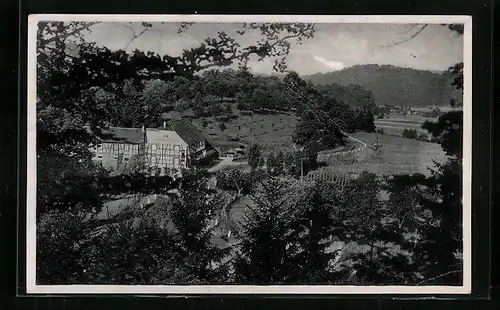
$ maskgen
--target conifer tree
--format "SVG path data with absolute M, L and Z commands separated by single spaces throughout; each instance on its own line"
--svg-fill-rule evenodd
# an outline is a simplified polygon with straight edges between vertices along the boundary
M 299 250 L 294 238 L 290 225 L 291 212 L 296 204 L 294 192 L 288 187 L 288 182 L 272 177 L 262 183 L 262 187 L 259 193 L 252 196 L 254 206 L 247 206 L 250 210 L 243 224 L 242 240 L 239 249 L 239 255 L 235 260 L 235 283 L 240 284 L 254 284 L 258 285 L 287 283 L 293 276 L 296 267 L 290 258 Z
M 213 230 L 214 221 L 221 210 L 223 202 L 216 194 L 215 192 L 207 187 L 207 178 L 208 176 L 204 170 L 195 170 L 193 171 L 184 171 L 178 197 L 173 200 L 172 207 L 170 213 L 175 230 L 174 236 L 175 246 L 175 252 L 178 259 L 176 263 L 186 268 L 196 283 L 203 284 L 216 283 L 223 282 L 227 275 L 227 268 L 222 263 L 224 259 L 229 253 L 229 248 L 221 249 L 212 244 Z
M 294 235 L 298 244 L 298 251 L 291 259 L 296 268 L 290 280 L 299 284 L 331 284 L 336 282 L 340 274 L 336 271 L 330 268 L 331 262 L 334 261 L 338 253 L 338 250 L 333 251 L 329 249 L 333 241 L 337 241 L 335 225 L 337 224 L 335 217 L 338 206 L 338 198 L 329 187 L 332 185 L 322 181 L 317 181 L 306 185 L 304 182 L 299 182 L 305 187 L 302 191 L 302 195 L 293 216 L 291 226 L 294 231 Z

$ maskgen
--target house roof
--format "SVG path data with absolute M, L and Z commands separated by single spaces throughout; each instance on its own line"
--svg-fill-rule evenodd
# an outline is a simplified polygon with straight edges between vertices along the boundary
M 168 126 L 173 130 L 189 145 L 194 145 L 204 141 L 206 141 L 206 139 L 200 131 L 189 121 L 182 119 L 178 120 L 172 120 L 168 122 Z
M 173 131 L 173 130 L 168 124 L 166 127 L 160 128 L 150 128 L 146 129 L 146 142 L 149 143 L 154 143 L 165 144 L 168 139 L 169 132 Z
M 151 143 L 155 141 L 161 144 L 164 140 L 165 131 L 175 131 L 186 144 L 193 146 L 205 141 L 211 145 L 217 152 L 219 152 L 211 142 L 188 120 L 184 119 L 172 120 L 166 122 L 165 127 L 154 129 L 149 128 L 144 131 L 140 128 L 123 128 L 119 127 L 97 128 L 93 130 L 89 127 L 85 127 L 88 131 L 96 136 L 103 142 L 114 143 L 118 143 L 141 144 L 146 142 L 146 140 Z
M 88 127 L 87 128 L 90 132 L 98 137 L 102 142 L 111 143 L 116 143 L 139 144 L 144 143 L 145 139 L 145 135 L 141 128 L 132 128 L 110 127 L 104 129 L 98 128 L 93 130 Z

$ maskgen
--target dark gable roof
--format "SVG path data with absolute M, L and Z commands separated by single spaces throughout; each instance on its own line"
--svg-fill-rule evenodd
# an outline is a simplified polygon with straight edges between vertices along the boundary
M 168 122 L 169 127 L 179 135 L 188 145 L 192 146 L 200 143 L 201 142 L 206 141 L 206 139 L 203 135 L 191 122 L 184 119 L 178 120 L 172 120 Z
M 91 131 L 94 134 L 103 142 L 110 143 L 118 143 L 137 144 L 141 144 L 145 142 L 145 135 L 142 129 L 136 128 L 109 127 L 105 129 L 98 129 Z

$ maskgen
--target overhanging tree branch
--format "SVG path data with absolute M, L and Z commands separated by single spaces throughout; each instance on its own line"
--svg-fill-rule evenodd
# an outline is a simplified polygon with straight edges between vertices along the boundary
M 386 45 L 381 45 L 384 47 L 390 47 L 402 44 L 409 41 L 419 35 L 428 25 L 429 24 L 424 24 L 418 31 L 408 38 L 404 40 L 400 41 L 397 42 L 392 44 Z
M 47 45 L 56 41 L 63 41 L 69 37 L 80 33 L 81 31 L 86 30 L 95 25 L 100 23 L 102 22 L 90 22 L 82 26 L 74 28 L 71 32 L 63 33 L 67 31 L 73 27 L 71 24 L 63 28 L 63 32 L 55 35 L 56 36 L 46 39 L 40 39 L 38 45 L 38 49 L 43 48 Z M 43 27 L 47 29 L 48 26 Z
M 132 32 L 132 37 L 129 41 L 125 46 L 124 49 L 127 49 L 133 41 L 140 37 L 141 36 L 151 28 L 147 27 L 143 27 L 145 28 L 140 32 L 137 34 L 133 27 L 126 25 L 126 27 L 130 29 Z

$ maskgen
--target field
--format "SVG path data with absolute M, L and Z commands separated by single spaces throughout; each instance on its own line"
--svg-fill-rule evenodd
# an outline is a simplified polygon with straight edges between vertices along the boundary
M 350 155 L 351 158 L 347 158 L 340 164 L 335 164 L 341 162 L 333 158 L 325 161 L 331 164 L 331 168 L 335 171 L 347 173 L 352 172 L 359 173 L 365 170 L 375 173 L 380 174 L 419 173 L 429 175 L 428 167 L 433 167 L 433 161 L 442 162 L 446 161 L 446 156 L 440 145 L 428 142 L 387 135 L 379 135 L 379 142 L 382 146 L 377 152 L 369 148 L 364 148 Z M 375 140 L 376 135 L 372 133 L 360 132 L 356 132 L 352 136 L 370 145 Z
M 263 155 L 266 155 L 273 151 L 281 150 L 288 152 L 293 150 L 292 136 L 297 120 L 295 115 L 283 114 L 263 114 L 241 115 L 239 111 L 235 111 L 238 118 L 225 122 L 226 129 L 222 131 L 219 126 L 221 124 L 211 117 L 205 119 L 209 123 L 204 129 L 202 125 L 202 119 L 194 119 L 193 122 L 196 127 L 203 131 L 208 140 L 215 144 L 223 154 L 230 148 L 241 147 L 242 145 L 246 147 L 252 143 L 255 142 L 261 145 L 263 149 Z
M 348 156 L 320 156 L 318 160 L 323 160 L 331 165 L 333 169 L 346 173 L 367 170 L 380 174 L 403 173 L 420 173 L 429 174 L 428 168 L 433 166 L 433 160 L 440 162 L 445 161 L 445 155 L 441 148 L 438 144 L 408 139 L 399 137 L 405 128 L 416 129 L 419 134 L 428 133 L 420 126 L 426 121 L 436 121 L 436 119 L 413 115 L 400 115 L 392 114 L 383 119 L 376 119 L 376 127 L 384 129 L 384 134 L 379 136 L 379 142 L 384 146 L 377 152 L 365 147 Z M 272 151 L 282 150 L 286 152 L 293 151 L 292 136 L 297 120 L 294 114 L 262 114 L 242 115 L 240 111 L 234 110 L 237 117 L 225 123 L 226 127 L 223 131 L 219 128 L 220 123 L 212 118 L 204 118 L 209 123 L 204 129 L 202 125 L 202 119 L 193 120 L 194 124 L 205 133 L 208 139 L 218 147 L 223 154 L 230 148 L 250 145 L 253 141 L 262 145 L 264 157 Z M 375 139 L 375 135 L 363 132 L 357 132 L 352 136 L 370 145 Z M 360 144 L 353 143 L 357 149 Z
M 443 162 L 446 156 L 438 144 L 398 137 L 405 128 L 417 130 L 419 134 L 427 133 L 420 125 L 426 121 L 436 121 L 436 119 L 413 115 L 398 115 L 394 114 L 382 119 L 376 120 L 377 128 L 383 128 L 384 134 L 379 135 L 379 142 L 383 147 L 376 152 L 368 148 L 359 149 L 360 143 L 352 143 L 358 151 L 347 155 L 335 155 L 319 156 L 319 160 L 325 161 L 335 170 L 342 173 L 359 172 L 366 170 L 379 174 L 406 173 L 417 173 L 429 174 L 428 167 L 433 167 L 433 160 Z M 242 115 L 239 110 L 234 111 L 238 117 L 225 123 L 226 127 L 223 131 L 219 128 L 220 123 L 212 118 L 206 118 L 208 125 L 203 129 L 201 118 L 193 120 L 194 124 L 205 133 L 208 139 L 218 147 L 223 154 L 230 148 L 250 145 L 253 141 L 259 143 L 262 147 L 264 156 L 273 151 L 283 150 L 285 152 L 293 151 L 292 136 L 297 120 L 295 116 L 290 114 L 262 114 Z M 376 137 L 374 133 L 356 132 L 353 137 L 371 145 Z
M 389 114 L 386 118 L 380 119 L 376 119 L 375 122 L 376 127 L 382 129 L 385 134 L 396 135 L 402 135 L 404 129 L 415 129 L 419 135 L 422 134 L 429 134 L 426 130 L 422 129 L 422 124 L 426 121 L 437 121 L 437 118 L 431 118 L 415 115 L 405 115 Z

